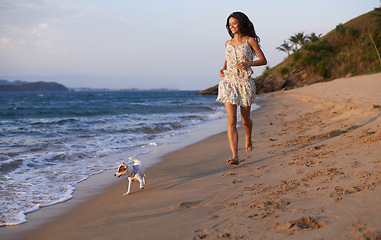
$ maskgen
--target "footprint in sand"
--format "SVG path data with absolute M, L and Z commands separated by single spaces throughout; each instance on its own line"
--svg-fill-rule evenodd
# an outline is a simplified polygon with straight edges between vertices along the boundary
M 257 220 L 262 219 L 268 216 L 268 214 L 266 213 L 259 214 L 255 213 L 256 214 L 252 214 L 247 217 L 248 218 Z
M 182 202 L 176 205 L 171 207 L 171 209 L 175 210 L 179 210 L 188 209 L 199 205 L 203 202 L 201 201 L 194 201 L 192 202 Z
M 359 163 L 361 162 L 355 161 L 351 163 L 352 168 L 357 168 L 363 164 Z
M 336 188 L 335 186 L 335 192 L 331 193 L 330 196 L 330 197 L 335 198 L 335 201 L 339 201 L 342 200 L 342 196 L 344 195 L 351 194 L 358 192 L 362 190 L 361 187 L 357 186 L 355 186 L 351 188 L 345 188 L 345 189 L 341 187 L 337 186 Z
M 365 224 L 362 224 L 358 222 L 358 223 L 355 224 L 352 229 L 353 232 L 357 232 L 363 236 L 358 237 L 358 239 L 381 239 L 381 234 Z
M 287 223 L 277 223 L 274 228 L 277 230 L 282 231 L 286 231 L 291 232 L 298 231 L 304 229 L 315 229 L 324 227 L 325 223 L 322 221 L 316 220 L 308 216 L 309 217 L 303 217 L 299 219 L 286 222 Z

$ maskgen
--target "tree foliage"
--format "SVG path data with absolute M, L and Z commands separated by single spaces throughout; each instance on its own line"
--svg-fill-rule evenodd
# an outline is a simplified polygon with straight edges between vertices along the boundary
M 289 42 L 285 41 L 284 42 L 281 46 L 276 48 L 277 50 L 286 52 L 288 55 L 289 57 L 290 55 L 290 54 L 293 49 L 293 47 Z
M 311 43 L 319 41 L 321 34 L 317 35 L 317 34 L 313 32 L 309 35 L 305 35 L 304 32 L 300 32 L 298 33 L 297 33 L 292 36 L 290 36 L 288 40 L 284 40 L 283 44 L 276 48 L 277 50 L 285 52 L 286 52 L 289 57 L 291 52 L 295 52 L 301 49 L 305 46 Z

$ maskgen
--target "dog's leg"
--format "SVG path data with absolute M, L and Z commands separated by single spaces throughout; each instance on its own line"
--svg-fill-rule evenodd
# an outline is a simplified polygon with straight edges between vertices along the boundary
M 141 178 L 140 174 L 136 174 L 136 178 L 139 182 L 140 184 L 140 189 L 144 189 L 144 184 L 143 186 L 144 181 L 142 177 Z
M 127 192 L 123 195 L 129 195 L 130 193 L 131 188 L 132 180 L 129 176 L 128 179 L 128 187 Z

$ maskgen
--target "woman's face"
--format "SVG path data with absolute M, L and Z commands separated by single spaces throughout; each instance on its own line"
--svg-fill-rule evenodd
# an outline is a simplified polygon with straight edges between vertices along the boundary
M 240 32 L 239 25 L 239 21 L 236 19 L 232 17 L 230 17 L 229 22 L 229 27 L 232 33 L 235 34 L 236 34 Z

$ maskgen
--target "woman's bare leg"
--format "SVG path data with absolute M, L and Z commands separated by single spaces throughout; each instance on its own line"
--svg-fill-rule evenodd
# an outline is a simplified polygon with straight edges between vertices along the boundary
M 234 161 L 238 161 L 238 134 L 236 126 L 237 122 L 237 105 L 233 105 L 225 102 L 225 106 L 228 118 L 228 129 L 227 131 L 229 143 L 232 153 L 232 160 Z
M 252 151 L 252 138 L 251 140 L 252 134 L 252 127 L 253 123 L 250 117 L 251 110 L 251 106 L 247 106 L 249 107 L 241 107 L 241 118 L 244 128 L 246 135 L 246 151 L 248 152 Z

